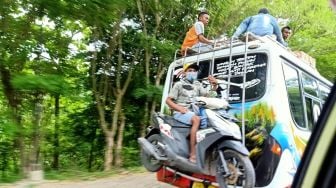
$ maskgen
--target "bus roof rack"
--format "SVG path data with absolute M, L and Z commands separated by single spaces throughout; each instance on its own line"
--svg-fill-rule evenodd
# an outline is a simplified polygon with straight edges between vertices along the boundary
M 183 52 L 179 49 L 178 48 L 175 52 L 174 61 L 180 58 L 184 58 L 189 56 L 198 55 L 204 53 L 211 52 L 222 49 L 229 48 L 232 44 L 232 48 L 233 47 L 239 46 L 245 44 L 246 39 L 246 35 L 248 35 L 248 41 L 246 42 L 258 41 L 264 43 L 274 43 L 285 49 L 287 49 L 287 48 L 277 41 L 276 42 L 275 37 L 269 36 L 258 36 L 250 32 L 247 32 L 246 34 L 238 38 L 233 38 L 221 37 L 217 39 L 214 40 L 214 48 L 207 51 L 200 51 L 199 48 L 203 47 L 201 44 L 198 49 L 198 51 L 196 47 L 196 49 L 189 48 L 184 52 Z
M 222 49 L 228 48 L 232 48 L 237 46 L 246 45 L 246 42 L 254 42 L 269 43 L 274 44 L 290 52 L 304 63 L 308 64 L 312 68 L 316 69 L 316 62 L 315 58 L 312 57 L 306 53 L 302 51 L 292 51 L 288 48 L 283 45 L 276 40 L 275 36 L 268 36 L 270 35 L 262 36 L 258 36 L 250 32 L 248 32 L 242 36 L 238 38 L 228 38 L 224 36 L 222 36 L 219 38 L 214 40 L 214 48 L 207 51 L 202 51 L 201 53 L 200 49 L 195 49 L 189 48 L 184 52 L 183 52 L 179 49 L 175 51 L 174 61 L 178 60 L 179 59 L 191 56 L 199 55 L 204 53 L 213 52 Z M 199 48 L 202 47 L 201 45 Z M 247 35 L 247 40 L 246 38 Z
M 306 53 L 302 51 L 294 51 L 291 53 L 295 53 L 293 54 L 305 63 L 312 67 L 312 68 L 316 69 L 316 59 L 312 57 Z

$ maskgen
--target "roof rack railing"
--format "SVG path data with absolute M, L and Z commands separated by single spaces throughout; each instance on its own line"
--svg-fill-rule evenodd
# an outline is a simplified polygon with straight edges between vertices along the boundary
M 264 43 L 271 42 L 273 42 L 277 44 L 281 47 L 285 49 L 289 49 L 288 48 L 284 46 L 271 36 L 265 35 L 267 36 L 259 36 L 254 34 L 250 32 L 247 32 L 242 36 L 238 38 L 231 37 L 229 38 L 223 37 L 215 39 L 214 40 L 214 46 L 213 48 L 208 50 L 209 51 L 201 51 L 202 46 L 203 47 L 208 46 L 207 44 L 201 45 L 200 45 L 196 48 L 187 47 L 185 51 L 181 51 L 180 49 L 176 49 L 174 57 L 174 61 L 178 58 L 178 54 L 179 54 L 184 58 L 190 55 L 197 55 L 198 59 L 199 59 L 198 55 L 204 52 L 213 52 L 219 49 L 226 48 L 230 47 L 230 48 L 238 44 L 244 44 L 244 43 L 253 41 L 257 40 Z M 245 37 L 247 36 L 248 38 Z
M 275 35 L 271 35 L 259 36 L 254 34 L 250 32 L 248 32 L 249 39 L 248 39 L 249 41 L 254 40 L 258 40 L 265 43 L 269 42 L 273 42 L 277 44 L 281 47 L 287 50 L 289 48 L 285 46 L 284 45 L 277 41 Z
M 190 55 L 195 55 L 200 54 L 206 52 L 212 52 L 217 50 L 223 48 L 229 47 L 231 43 L 229 39 L 222 40 L 218 39 L 215 39 L 214 42 L 214 46 L 213 48 L 208 50 L 209 51 L 201 51 L 201 48 L 204 47 L 208 46 L 207 44 L 199 45 L 199 46 L 195 48 L 187 47 L 185 51 L 183 51 L 183 55 L 181 52 L 182 57 L 186 57 Z M 179 49 L 175 51 L 174 61 L 175 60 L 176 60 L 178 56 L 178 52 L 180 51 Z M 238 40 L 233 40 L 232 45 L 238 43 L 242 43 L 242 41 Z M 190 53 L 191 52 L 193 53 Z M 188 54 L 189 53 L 191 54 Z
M 182 56 L 183 58 L 182 65 L 184 65 L 186 57 L 187 57 L 187 53 L 189 49 L 190 50 L 195 51 L 191 49 L 193 48 L 189 47 L 188 47 L 184 50 L 186 51 L 181 51 L 181 54 L 183 52 Z
M 175 62 L 177 58 L 177 54 L 180 53 L 181 55 L 181 51 L 182 50 L 178 49 L 176 50 L 175 51 L 174 56 L 174 60 Z

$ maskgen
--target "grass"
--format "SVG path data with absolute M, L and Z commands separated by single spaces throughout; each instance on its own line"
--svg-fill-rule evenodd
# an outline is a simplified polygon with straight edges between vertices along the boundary
M 131 168 L 126 168 L 128 169 L 123 168 L 113 169 L 110 171 L 89 172 L 85 171 L 72 169 L 57 171 L 51 171 L 45 172 L 44 177 L 47 180 L 92 180 L 102 178 L 109 177 L 121 174 L 135 173 L 139 173 L 147 171 L 142 167 L 133 167 Z
M 9 175 L 0 175 L 0 185 L 3 183 L 12 183 L 18 181 L 22 179 L 22 176 L 21 176 L 17 174 L 13 174 Z

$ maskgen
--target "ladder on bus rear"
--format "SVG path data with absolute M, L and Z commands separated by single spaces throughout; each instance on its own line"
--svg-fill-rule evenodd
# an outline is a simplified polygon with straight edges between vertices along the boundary
M 248 38 L 250 33 L 248 32 L 246 35 L 245 39 L 244 58 L 244 62 L 243 71 L 242 75 L 237 75 L 239 76 L 243 76 L 242 90 L 241 107 L 241 112 L 242 120 L 241 118 L 242 125 L 241 129 L 242 137 L 242 142 L 245 147 L 245 94 L 246 90 L 245 86 L 246 82 L 246 72 L 247 58 L 247 54 Z M 231 78 L 232 72 L 231 74 L 232 56 L 232 44 L 234 39 L 232 36 L 230 39 L 229 62 L 228 73 L 227 80 L 228 84 L 227 85 L 227 92 L 226 97 L 227 95 L 227 101 L 229 101 L 230 92 Z
M 245 35 L 244 39 L 242 40 L 245 44 L 244 55 L 244 60 L 243 73 L 240 75 L 234 75 L 237 76 L 243 76 L 241 104 L 242 104 L 241 110 L 242 122 L 242 135 L 245 135 L 245 115 L 246 91 L 246 81 L 247 57 L 247 53 L 249 42 L 249 41 L 258 40 L 264 43 L 273 42 L 286 49 L 286 47 L 285 47 L 271 37 L 270 36 L 266 36 L 262 37 L 254 35 L 253 33 L 247 32 Z M 229 51 L 229 60 L 228 75 L 224 76 L 227 78 L 227 87 L 226 100 L 229 101 L 230 91 L 230 86 L 236 85 L 233 83 L 231 83 L 231 79 L 232 73 L 231 74 L 232 58 L 232 49 L 235 45 L 236 43 L 233 37 L 230 38 Z M 212 59 L 210 65 L 209 74 L 213 73 L 213 66 L 215 59 L 215 52 L 216 52 L 218 48 L 215 48 L 208 52 L 212 52 Z M 191 55 L 195 55 L 197 54 L 197 58 L 196 63 L 199 64 L 199 56 L 203 54 L 204 53 L 200 53 L 200 46 L 197 53 L 196 51 L 194 52 L 196 53 Z M 187 56 L 186 52 L 185 54 L 181 54 L 183 58 L 182 62 L 182 66 L 185 62 L 185 60 Z M 182 51 L 176 50 L 175 52 L 174 61 L 176 61 L 178 53 Z M 242 136 L 243 140 L 242 141 L 245 146 L 245 136 Z M 216 44 L 217 40 L 215 40 L 214 46 L 216 46 Z
M 243 136 L 242 137 L 242 141 L 245 146 L 245 112 L 246 94 L 246 87 L 247 59 L 247 53 L 248 45 L 250 40 L 258 40 L 262 42 L 269 42 L 266 40 L 271 40 L 279 44 L 278 42 L 273 40 L 271 37 L 267 36 L 266 36 L 263 38 L 255 35 L 252 33 L 248 32 L 245 34 L 244 41 L 245 39 L 244 58 L 244 64 L 243 71 L 242 75 L 237 75 L 239 76 L 243 76 L 242 90 L 241 107 L 242 125 L 242 129 L 241 131 Z M 233 85 L 230 83 L 231 75 L 232 53 L 232 42 L 234 38 L 232 36 L 230 39 L 230 44 L 229 61 L 229 65 L 228 70 L 229 68 L 227 79 L 228 79 L 227 90 L 227 99 L 229 102 L 230 89 L 230 85 Z
M 256 38 L 254 35 L 248 32 L 249 33 L 246 33 L 245 41 L 244 60 L 244 64 L 243 71 L 242 75 L 237 75 L 239 76 L 243 76 L 242 91 L 242 110 L 241 108 L 242 114 L 242 141 L 245 146 L 245 112 L 244 114 L 245 108 L 245 94 L 246 74 L 247 54 L 247 48 L 249 40 L 249 37 L 252 36 Z M 231 78 L 231 74 L 232 54 L 232 50 L 234 38 L 230 37 L 229 54 L 229 63 L 227 79 L 227 89 L 226 87 L 227 92 L 226 96 L 226 100 L 229 101 L 230 89 L 230 85 L 232 85 L 230 80 Z M 184 54 L 182 54 L 181 50 L 177 49 L 175 52 L 174 57 L 174 63 L 177 59 L 179 53 L 183 58 L 182 62 L 182 66 L 183 65 L 187 56 L 187 55 L 188 47 Z M 210 64 L 210 68 L 209 70 L 213 72 L 213 68 L 212 65 L 214 64 L 215 58 L 215 49 L 213 49 L 212 52 L 212 59 Z M 196 63 L 199 64 L 200 49 L 199 47 L 197 54 L 197 58 Z M 217 41 L 215 40 L 214 46 L 216 46 Z

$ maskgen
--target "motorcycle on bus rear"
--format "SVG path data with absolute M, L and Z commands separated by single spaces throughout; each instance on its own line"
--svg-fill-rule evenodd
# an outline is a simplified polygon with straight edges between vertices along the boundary
M 153 114 L 153 121 L 152 125 L 148 127 L 148 131 L 145 137 L 137 138 L 141 148 L 141 162 L 148 171 L 155 172 L 163 169 L 161 168 L 169 169 L 180 177 L 186 178 L 195 183 L 202 183 L 207 182 L 207 185 L 212 185 L 218 187 L 225 188 L 231 185 L 247 188 L 255 186 L 255 172 L 252 164 L 249 158 L 249 152 L 242 143 L 242 135 L 236 119 L 228 114 L 227 111 L 230 106 L 224 99 L 215 98 L 197 97 L 195 101 L 191 105 L 197 105 L 207 117 L 207 127 L 199 129 L 197 133 L 196 156 L 196 163 L 193 163 L 188 160 L 189 154 L 189 140 L 190 126 L 186 125 L 175 120 L 170 116 L 158 113 Z M 199 178 L 195 178 L 194 174 L 201 174 L 203 178 Z M 212 178 L 204 178 L 205 177 L 214 177 Z

